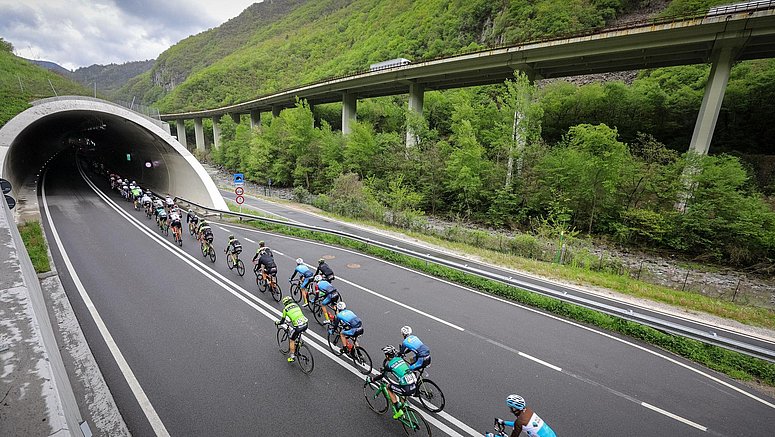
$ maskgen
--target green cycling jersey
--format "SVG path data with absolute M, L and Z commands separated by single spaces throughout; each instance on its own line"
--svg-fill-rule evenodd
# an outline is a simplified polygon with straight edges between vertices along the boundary
M 308 320 L 303 314 L 301 309 L 297 303 L 291 303 L 285 307 L 282 314 L 281 313 L 280 322 L 284 321 L 286 317 L 290 319 L 292 326 L 299 326 L 307 324 Z
M 400 385 L 410 385 L 416 383 L 416 377 L 410 369 L 408 364 L 400 357 L 394 357 L 386 364 L 383 373 L 390 371 L 397 379 Z

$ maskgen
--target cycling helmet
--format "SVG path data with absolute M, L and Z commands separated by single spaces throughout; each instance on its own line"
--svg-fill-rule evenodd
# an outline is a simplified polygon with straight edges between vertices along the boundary
M 398 352 L 395 347 L 391 345 L 388 345 L 384 347 L 383 346 L 382 350 L 387 357 L 395 357 L 398 353 Z
M 523 410 L 526 406 L 525 400 L 521 396 L 514 394 L 510 394 L 506 399 L 506 403 L 508 407 L 519 410 Z
M 193 213 L 193 212 L 191 208 L 190 208 L 186 211 L 189 213 Z
M 314 281 L 316 282 L 320 282 L 323 279 L 321 275 L 317 275 L 314 277 Z
M 403 326 L 401 329 L 401 331 L 402 335 L 407 336 L 412 334 L 412 328 L 409 326 Z
M 236 237 L 232 234 L 233 235 L 229 235 L 228 238 L 230 240 L 236 239 L 234 238 Z
M 263 247 L 265 246 L 265 242 L 262 240 L 258 242 L 259 246 L 259 247 Z
M 292 302 L 294 300 L 290 297 L 292 296 L 286 296 L 282 298 L 281 303 L 285 306 L 286 306 Z
M 303 264 L 303 259 L 301 258 L 297 258 L 295 261 L 297 265 L 299 265 Z
M 336 309 L 339 311 L 346 309 L 346 305 L 344 301 L 338 301 L 336 305 Z
M 321 264 L 325 263 L 325 259 L 321 258 L 318 261 L 319 264 Z

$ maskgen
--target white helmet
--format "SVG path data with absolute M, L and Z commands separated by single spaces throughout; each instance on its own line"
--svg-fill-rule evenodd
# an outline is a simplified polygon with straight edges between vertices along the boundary
M 301 258 L 297 258 L 295 261 L 297 265 L 299 265 L 303 264 L 303 259 Z
M 339 301 L 338 303 L 337 301 L 336 308 L 337 310 L 341 311 L 345 309 L 346 309 L 346 305 L 344 301 Z
M 402 335 L 407 336 L 412 334 L 412 329 L 411 327 L 407 325 L 402 327 L 401 330 Z
M 526 406 L 525 400 L 521 396 L 514 394 L 510 394 L 506 399 L 506 403 L 508 407 L 518 410 L 524 410 Z
M 314 281 L 316 282 L 320 282 L 323 279 L 321 275 L 317 275 L 314 277 Z

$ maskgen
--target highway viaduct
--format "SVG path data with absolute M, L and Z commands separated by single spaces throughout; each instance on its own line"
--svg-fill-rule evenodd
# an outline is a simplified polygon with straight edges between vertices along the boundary
M 194 120 L 197 150 L 207 150 L 202 122 L 204 118 L 212 118 L 215 148 L 219 146 L 219 120 L 227 113 L 237 123 L 243 114 L 248 114 L 251 126 L 260 125 L 262 111 L 276 115 L 283 109 L 295 106 L 297 99 L 306 100 L 311 106 L 342 101 L 342 131 L 347 134 L 355 117 L 358 99 L 409 93 L 409 110 L 422 113 L 424 91 L 439 90 L 500 83 L 514 77 L 514 70 L 525 72 L 531 79 L 554 78 L 588 74 L 707 63 L 712 66 L 689 148 L 701 154 L 706 154 L 710 145 L 732 65 L 737 61 L 775 57 L 775 1 L 762 1 L 753 5 L 716 8 L 711 15 L 643 22 L 608 29 L 595 33 L 495 48 L 444 58 L 417 62 L 412 64 L 336 77 L 266 95 L 246 102 L 213 109 L 160 115 L 162 120 L 175 123 L 180 142 L 186 145 L 185 120 Z M 412 144 L 414 136 L 408 131 L 406 144 Z

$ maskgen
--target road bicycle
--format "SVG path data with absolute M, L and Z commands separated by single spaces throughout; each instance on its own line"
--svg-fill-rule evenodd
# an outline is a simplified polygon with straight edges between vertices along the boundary
M 387 389 L 387 384 L 383 381 L 377 382 L 367 379 L 363 387 L 364 395 L 365 399 L 371 410 L 379 414 L 383 414 L 391 408 L 394 414 L 399 410 L 390 402 L 390 398 Z M 398 419 L 407 435 L 432 436 L 432 432 L 430 426 L 420 413 L 414 410 L 411 405 L 407 402 L 405 397 L 399 396 L 401 406 L 400 410 L 404 412 Z
M 335 316 L 335 311 L 332 303 L 324 305 L 321 304 L 325 297 L 322 297 L 316 294 L 314 301 L 309 302 L 309 307 L 312 313 L 315 320 L 321 325 L 325 325 L 331 321 Z
M 300 285 L 302 278 L 298 278 L 290 281 L 291 285 L 289 289 L 289 292 L 294 301 L 301 306 L 307 306 L 309 309 L 308 290 L 311 285 L 313 281 L 311 279 L 306 287 L 302 289 Z
M 431 366 L 429 365 L 421 372 L 414 370 L 417 381 L 417 389 L 414 394 L 419 400 L 424 409 L 430 412 L 435 413 L 442 411 L 445 405 L 445 398 L 443 392 L 435 382 L 425 377 L 423 374 L 428 375 L 424 372 Z
M 204 257 L 209 257 L 213 264 L 216 260 L 216 255 L 215 251 L 212 246 L 212 245 L 207 239 L 203 237 L 200 245 L 202 253 Z
M 302 332 L 295 341 L 295 361 L 299 366 L 304 374 L 308 374 L 312 372 L 314 368 L 314 359 L 309 348 L 307 346 L 302 339 L 303 334 Z M 277 332 L 276 336 L 279 349 L 281 353 L 286 354 L 290 351 L 290 332 L 293 327 L 287 322 L 277 326 Z
M 256 276 L 256 283 L 259 290 L 263 293 L 269 290 L 271 293 L 272 297 L 275 301 L 280 302 L 282 295 L 282 291 L 277 281 L 276 275 L 269 275 L 265 270 L 261 269 L 257 263 L 254 263 L 254 273 Z
M 357 338 L 347 338 L 347 342 L 342 349 L 340 335 L 342 326 L 340 325 L 332 332 L 328 333 L 328 348 L 337 356 L 345 355 L 352 360 L 354 365 L 361 374 L 365 375 L 369 375 L 373 368 L 372 361 L 366 350 L 359 346 Z
M 191 236 L 195 236 L 196 234 L 196 229 L 197 225 L 192 221 L 189 221 L 188 224 L 189 232 Z
M 145 213 L 147 217 L 147 219 L 151 219 L 153 216 L 153 209 L 150 203 L 145 207 Z
M 239 276 L 243 276 L 245 272 L 245 267 L 243 261 L 239 258 L 239 254 L 241 251 L 240 247 L 239 251 L 229 252 L 228 249 L 223 252 L 228 254 L 226 258 L 227 262 L 227 265 L 230 270 L 234 269 L 236 267 L 237 272 Z
M 498 418 L 494 418 L 494 429 L 495 433 L 489 432 L 484 433 L 485 437 L 507 437 L 511 434 L 506 433 L 505 429 L 505 425 Z

